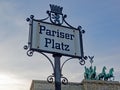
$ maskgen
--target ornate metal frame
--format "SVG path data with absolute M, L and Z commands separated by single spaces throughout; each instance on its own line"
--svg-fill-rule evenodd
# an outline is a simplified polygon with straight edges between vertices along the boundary
M 67 15 L 62 13 L 63 7 L 62 7 L 55 5 L 50 4 L 50 10 L 51 8 L 50 12 L 49 10 L 46 12 L 48 15 L 49 16 L 43 19 L 37 20 L 40 21 L 45 21 L 49 19 L 52 24 L 56 25 L 63 26 L 64 22 L 66 26 L 74 29 L 78 29 L 80 31 L 81 43 L 82 41 L 81 45 L 83 50 L 82 34 L 86 33 L 85 32 L 85 30 L 83 30 L 81 26 L 78 26 L 78 28 L 76 28 L 71 25 L 65 20 L 67 17 Z M 76 59 L 71 57 L 69 59 L 65 60 L 61 66 L 61 74 L 62 84 L 66 84 L 68 83 L 68 79 L 62 75 L 62 70 L 65 63 L 72 59 Z M 32 56 L 33 56 L 34 51 L 30 49 L 30 44 L 32 43 L 28 41 L 28 45 L 26 45 L 25 44 L 24 49 L 27 50 L 27 55 L 31 57 Z M 78 61 L 79 59 L 79 63 L 82 65 L 86 64 L 85 63 L 85 59 L 86 61 L 88 57 L 83 55 L 85 54 L 82 52 L 82 54 L 81 58 L 77 58 Z M 40 53 L 46 57 L 49 61 L 52 66 L 53 70 L 53 73 L 55 69 L 53 62 L 52 61 L 45 53 L 38 51 Z M 29 26 L 32 27 L 32 21 L 35 20 L 34 17 L 34 15 L 31 15 L 30 18 L 27 18 L 26 21 L 29 22 Z M 48 76 L 47 81 L 50 83 L 52 83 L 54 79 L 54 73 L 52 75 Z M 29 34 L 31 34 L 31 32 L 29 29 Z

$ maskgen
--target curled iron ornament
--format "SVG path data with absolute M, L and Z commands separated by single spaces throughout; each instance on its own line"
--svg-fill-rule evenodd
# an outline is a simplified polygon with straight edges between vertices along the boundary
M 84 65 L 85 64 L 85 60 L 89 59 L 88 58 L 87 56 L 83 56 L 85 57 L 80 57 L 82 58 L 76 60 L 79 60 L 80 65 Z M 62 72 L 63 66 L 64 66 L 66 62 L 70 61 L 72 59 L 77 59 L 75 58 L 71 57 L 69 58 L 63 62 L 63 64 L 61 66 L 61 74 Z M 67 78 L 62 76 L 61 79 L 62 77 L 62 84 L 66 85 L 67 83 L 68 85 L 68 79 Z
M 53 71 L 54 71 L 54 67 L 55 68 L 53 63 L 51 59 L 45 54 L 42 52 L 38 52 L 40 53 L 46 57 L 49 61 L 52 66 Z
M 47 81 L 50 83 L 53 83 L 54 81 L 54 75 L 51 75 L 47 77 Z
M 62 76 L 61 78 L 62 80 L 62 84 L 67 85 L 68 83 L 68 79 L 67 78 Z
M 80 59 L 79 63 L 81 64 L 79 65 L 84 65 L 85 64 L 85 60 L 84 59 Z
M 86 56 L 84 57 L 80 59 L 79 58 L 79 62 L 82 66 L 83 65 L 85 64 L 85 60 L 86 60 L 89 58 Z
M 64 64 L 72 59 L 76 59 L 80 61 L 78 62 L 82 65 L 86 64 L 85 63 L 85 59 L 86 60 L 89 58 L 86 56 L 84 57 L 79 59 L 71 57 L 64 61 L 61 67 L 61 71 L 62 73 L 62 69 L 64 65 Z
M 34 51 L 29 49 L 29 47 L 26 45 L 23 47 L 25 50 L 28 50 L 27 52 L 27 54 L 30 57 L 33 56 L 33 53 Z M 28 50 L 29 49 L 29 50 Z
M 33 56 L 33 53 L 34 51 L 29 49 L 29 47 L 26 45 L 23 47 L 25 50 L 28 50 L 27 52 L 27 54 L 30 57 Z M 29 50 L 28 50 L 29 49 Z
M 29 57 L 33 56 L 33 52 L 35 52 L 33 50 L 29 50 L 28 49 L 27 54 Z

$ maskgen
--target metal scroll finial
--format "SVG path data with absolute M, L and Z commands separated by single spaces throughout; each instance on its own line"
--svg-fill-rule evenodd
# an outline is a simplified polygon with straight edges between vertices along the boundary
M 50 8 L 52 13 L 61 14 L 62 14 L 63 7 L 61 7 L 56 5 L 50 4 Z

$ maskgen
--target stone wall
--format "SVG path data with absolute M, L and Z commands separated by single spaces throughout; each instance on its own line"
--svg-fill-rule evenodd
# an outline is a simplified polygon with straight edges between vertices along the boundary
M 33 80 L 31 86 L 30 90 L 55 90 L 54 85 L 54 83 L 49 83 L 45 81 L 37 80 Z M 61 89 L 64 90 L 83 90 L 82 86 L 84 86 L 80 83 L 71 83 L 73 82 L 69 83 L 66 85 L 62 85 Z
M 94 80 L 84 80 L 80 83 L 75 83 L 71 82 L 66 85 L 62 85 L 62 89 L 60 90 L 120 90 L 120 83 L 116 81 L 108 81 Z M 45 81 L 37 80 L 33 80 L 31 86 L 30 90 L 55 90 L 54 85 L 54 83 L 49 83 Z
M 109 81 L 95 80 L 84 80 L 82 81 L 83 85 L 83 90 L 120 90 L 120 83 L 117 81 Z
M 33 80 L 31 86 L 30 90 L 54 90 L 54 84 L 51 84 L 45 81 L 35 80 Z

